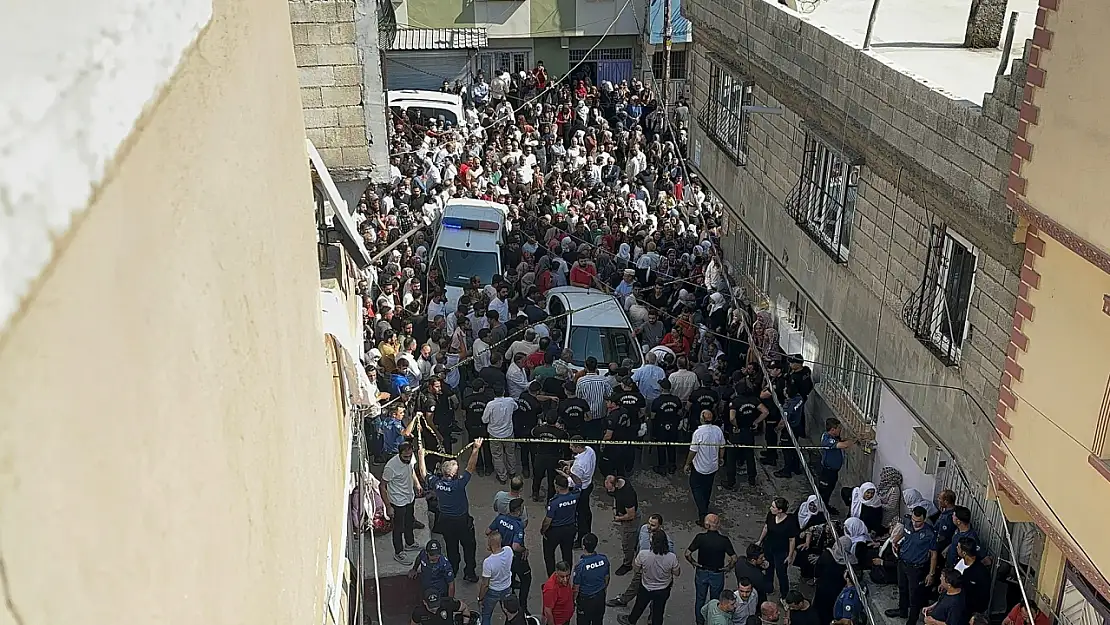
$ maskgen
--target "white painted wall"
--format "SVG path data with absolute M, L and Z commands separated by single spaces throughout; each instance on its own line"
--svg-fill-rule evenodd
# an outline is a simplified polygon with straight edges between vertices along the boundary
M 609 26 L 625 4 L 625 0 L 576 0 L 577 25 L 576 34 L 583 36 L 600 36 L 604 34 Z M 643 22 L 646 18 L 646 0 L 630 0 L 629 6 L 621 13 L 615 24 L 609 32 L 610 35 L 640 35 L 641 29 L 636 21 Z
M 525 0 L 521 2 L 514 2 L 479 0 L 474 0 L 475 26 L 486 28 L 489 37 L 504 37 L 525 38 L 532 37 L 531 28 L 531 0 Z M 556 34 L 538 34 L 535 36 L 556 36 Z
M 182 57 L 212 16 L 211 0 L 58 0 L 54 2 L 5 2 L 0 27 L 0 332 L 4 329 L 32 284 L 51 261 L 57 241 L 65 235 L 77 215 L 82 212 L 135 123 L 175 71 Z
M 881 469 L 886 466 L 893 466 L 901 470 L 903 477 L 903 489 L 916 488 L 926 497 L 932 497 L 935 486 L 934 476 L 923 474 L 909 455 L 910 438 L 913 428 L 922 425 L 886 385 L 882 384 L 880 389 L 879 417 L 876 432 L 877 447 L 872 479 L 877 482 Z

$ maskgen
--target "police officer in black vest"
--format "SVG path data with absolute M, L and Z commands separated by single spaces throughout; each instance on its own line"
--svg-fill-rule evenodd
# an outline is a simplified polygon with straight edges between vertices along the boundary
M 541 401 L 537 396 L 540 390 L 540 382 L 533 380 L 526 389 L 517 399 L 517 407 L 513 415 L 514 435 L 518 438 L 528 438 L 533 430 L 537 425 L 542 409 Z M 531 476 L 534 452 L 532 444 L 528 443 L 518 443 L 523 477 L 527 479 Z
M 548 502 L 546 514 L 541 526 L 544 556 L 548 577 L 552 575 L 555 569 L 555 552 L 557 548 L 561 550 L 562 561 L 572 562 L 572 549 L 577 530 L 577 517 L 576 510 L 580 493 L 570 493 L 569 488 L 569 481 L 564 475 L 558 475 L 555 481 L 556 495 Z
M 535 443 L 534 468 L 532 491 L 532 501 L 541 501 L 540 496 L 541 486 L 546 479 L 546 487 L 544 501 L 550 500 L 554 495 L 554 482 L 559 465 L 559 461 L 562 457 L 566 445 L 557 443 L 551 444 Z M 554 413 L 546 413 L 542 423 L 533 428 L 531 435 L 535 439 L 553 440 L 566 439 L 567 432 L 558 426 L 558 416 Z
M 580 435 L 587 415 L 590 409 L 588 402 L 584 399 L 576 396 L 575 391 L 576 387 L 573 381 L 564 386 L 568 397 L 560 402 L 557 409 L 557 415 L 568 436 Z
M 741 378 L 730 401 L 728 420 L 725 430 L 729 443 L 755 446 L 756 422 L 770 413 L 747 378 Z M 726 450 L 725 474 L 722 486 L 727 489 L 735 489 L 737 468 L 740 463 L 745 463 L 748 485 L 755 485 L 756 467 L 753 447 L 747 448 L 730 448 Z
M 488 437 L 487 425 L 482 422 L 482 418 L 486 405 L 493 399 L 493 395 L 481 378 L 476 378 L 470 382 L 470 391 L 464 396 L 462 404 L 465 412 L 465 425 L 469 439 L 472 442 L 478 438 L 484 438 Z M 483 476 L 488 475 L 493 471 L 492 456 L 489 446 L 483 446 L 479 451 L 477 470 L 478 474 Z
M 682 400 L 671 392 L 671 383 L 665 378 L 657 383 L 662 392 L 651 404 L 651 414 L 653 425 L 653 437 L 656 442 L 678 442 L 679 425 L 681 421 L 683 404 Z M 660 475 L 674 474 L 677 470 L 678 445 L 658 445 L 657 450 L 657 465 L 653 470 Z
M 621 422 L 621 431 L 615 433 L 621 437 L 615 440 L 633 441 L 639 438 L 640 429 L 646 404 L 646 400 L 631 377 L 626 373 L 621 379 L 619 387 L 613 392 L 617 404 L 624 414 L 624 418 Z M 615 463 L 620 475 L 628 475 L 632 470 L 636 454 L 637 447 L 630 445 L 618 446 L 615 456 Z

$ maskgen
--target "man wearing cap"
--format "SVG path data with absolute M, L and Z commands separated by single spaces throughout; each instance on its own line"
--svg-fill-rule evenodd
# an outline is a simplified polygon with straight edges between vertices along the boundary
M 621 281 L 614 290 L 614 294 L 620 301 L 622 306 L 625 304 L 627 296 L 632 294 L 635 282 L 636 274 L 635 269 L 624 269 L 623 276 Z
M 424 601 L 414 609 L 411 616 L 411 625 L 456 625 L 455 616 L 462 613 L 464 623 L 468 622 L 470 611 L 466 604 L 452 597 L 443 596 L 433 590 L 426 590 L 424 594 Z
M 528 552 L 525 546 L 525 523 L 523 519 L 524 509 L 524 499 L 517 497 L 508 502 L 507 512 L 498 514 L 487 530 L 487 535 L 500 535 L 502 546 L 510 546 L 513 550 L 513 559 L 511 567 L 512 577 L 512 587 L 517 593 L 520 598 L 522 609 L 529 613 L 527 601 L 531 583 L 531 571 L 527 556 Z
M 465 562 L 464 580 L 472 583 L 477 582 L 475 554 L 476 545 L 473 518 L 469 513 L 469 504 L 466 488 L 476 468 L 478 456 L 484 440 L 480 438 L 471 443 L 472 450 L 465 469 L 460 474 L 457 460 L 444 461 L 441 466 L 442 476 L 433 475 L 427 478 L 428 489 L 435 494 L 438 502 L 439 510 L 437 525 L 433 530 L 443 536 L 448 558 L 451 562 L 453 573 L 457 574 L 460 563 L 459 547 L 462 546 L 462 558 Z
M 442 546 L 438 540 L 428 540 L 424 549 L 419 553 L 409 574 L 409 579 L 415 579 L 419 576 L 422 592 L 434 591 L 441 597 L 454 597 L 455 591 L 454 572 L 449 560 L 443 556 Z

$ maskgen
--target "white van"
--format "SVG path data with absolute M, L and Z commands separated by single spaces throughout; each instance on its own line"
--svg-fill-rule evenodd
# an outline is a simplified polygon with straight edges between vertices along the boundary
M 387 103 L 393 115 L 400 115 L 410 111 L 417 112 L 423 119 L 442 117 L 449 126 L 456 127 L 465 122 L 462 98 L 457 95 L 435 91 L 413 90 L 392 90 L 387 92 Z
M 477 276 L 483 286 L 491 284 L 494 275 L 502 274 L 501 246 L 505 239 L 506 218 L 509 210 L 506 205 L 487 201 L 458 198 L 450 200 L 445 207 L 431 255 L 431 263 L 438 268 L 445 282 L 448 302 L 448 310 L 453 311 L 472 277 Z

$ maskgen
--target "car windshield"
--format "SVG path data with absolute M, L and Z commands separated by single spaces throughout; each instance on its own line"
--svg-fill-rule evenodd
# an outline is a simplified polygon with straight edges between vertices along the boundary
M 426 106 L 408 105 L 407 109 L 410 113 L 414 113 L 424 120 L 434 119 L 442 117 L 445 123 L 450 126 L 454 127 L 458 125 L 458 120 L 456 115 L 450 110 L 443 108 L 438 108 L 431 106 Z
M 482 285 L 488 285 L 492 283 L 492 277 L 498 273 L 498 254 L 489 252 L 480 252 L 447 248 L 439 248 L 436 254 L 435 261 L 448 286 L 465 287 L 469 285 L 469 281 L 472 276 L 478 276 Z
M 572 364 L 581 367 L 585 365 L 585 360 L 591 356 L 597 359 L 600 367 L 607 367 L 609 363 L 615 362 L 619 364 L 624 358 L 631 358 L 633 362 L 633 367 L 639 367 L 642 363 L 642 356 L 629 330 L 624 328 L 603 328 L 578 326 L 571 329 L 569 341 L 569 347 L 572 351 Z

